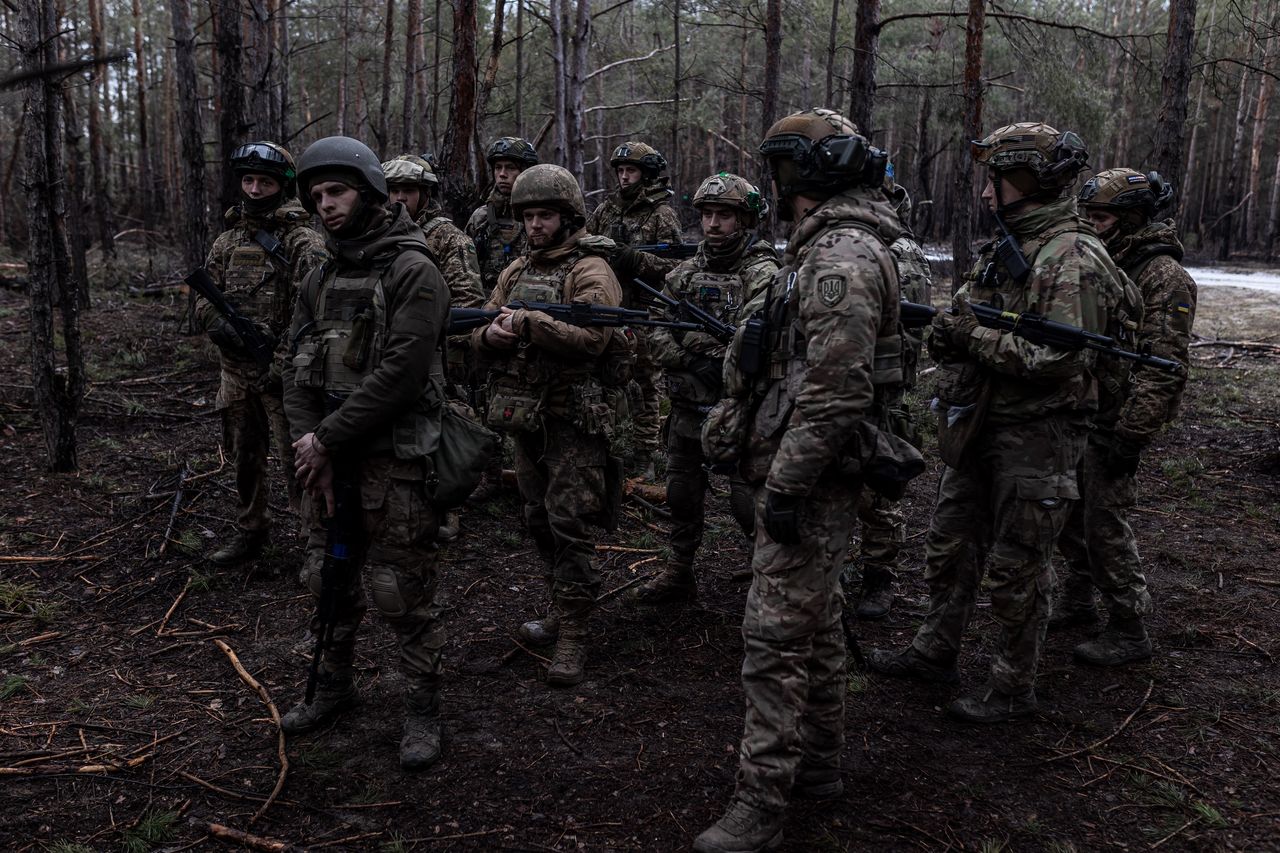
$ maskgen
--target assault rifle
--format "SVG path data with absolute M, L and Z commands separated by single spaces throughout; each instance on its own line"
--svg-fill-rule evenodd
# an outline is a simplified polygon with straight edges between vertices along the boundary
M 701 330 L 702 326 L 696 323 L 651 319 L 647 311 L 579 302 L 568 304 L 558 304 L 522 301 L 509 303 L 508 308 L 538 311 L 547 314 L 556 320 L 580 327 L 662 327 L 680 329 L 688 331 Z M 499 309 L 451 308 L 447 334 L 454 335 L 487 325 L 501 313 Z
M 235 306 L 228 300 L 205 269 L 197 268 L 187 275 L 184 280 L 187 285 L 210 303 L 213 307 L 231 326 L 239 338 L 248 354 L 264 369 L 272 364 L 275 343 L 269 335 L 263 333 L 255 323 L 237 310 Z
M 654 300 L 674 311 L 674 317 L 697 325 L 699 329 L 717 340 L 720 344 L 728 344 L 732 339 L 735 331 L 734 327 L 721 321 L 711 314 L 688 299 L 678 300 L 636 278 L 632 283 Z
M 658 243 L 657 244 L 635 245 L 630 247 L 638 251 L 680 259 L 692 258 L 696 254 L 700 243 Z
M 983 327 L 1007 331 L 1032 343 L 1071 350 L 1090 349 L 1110 356 L 1135 361 L 1138 365 L 1173 373 L 1183 373 L 1183 366 L 1177 362 L 1155 356 L 1145 352 L 1127 350 L 1114 338 L 1048 319 L 1040 314 L 1028 312 L 1019 313 L 1004 311 L 985 304 L 971 303 L 972 310 Z M 905 328 L 921 328 L 930 324 L 939 310 L 931 306 L 913 303 L 903 300 L 900 307 L 900 321 Z
M 334 513 L 325 521 L 327 530 L 324 557 L 321 569 L 321 589 L 316 606 L 316 641 L 309 670 L 305 699 L 307 704 L 312 703 L 319 675 L 319 666 L 325 652 L 332 642 L 341 596 L 346 595 L 363 546 L 362 537 L 363 523 L 358 472 L 350 462 L 348 453 L 342 452 L 330 456 L 333 473 Z M 344 398 L 335 394 L 326 394 L 326 411 L 330 415 L 341 406 Z

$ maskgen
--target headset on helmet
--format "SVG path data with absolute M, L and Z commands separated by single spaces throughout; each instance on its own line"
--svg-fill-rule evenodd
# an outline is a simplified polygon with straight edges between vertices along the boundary
M 609 161 L 610 167 L 615 169 L 619 166 L 625 164 L 633 165 L 640 169 L 646 180 L 652 180 L 658 177 L 667 167 L 667 161 L 657 150 L 645 143 L 636 141 L 627 141 L 615 148 Z
M 525 168 L 539 164 L 539 158 L 535 148 L 529 141 L 515 137 L 501 137 L 490 144 L 486 154 L 486 161 L 492 167 L 497 160 L 503 159 L 515 162 Z
M 832 110 L 815 108 L 790 115 L 774 124 L 767 133 L 759 149 L 769 162 L 780 194 L 785 197 L 800 194 L 829 195 L 851 186 L 879 186 L 883 185 L 888 158 L 886 153 L 869 145 L 853 123 Z
M 700 210 L 705 204 L 717 204 L 730 207 L 741 214 L 745 227 L 754 227 L 762 216 L 767 215 L 769 207 L 757 188 L 744 178 L 726 171 L 722 171 L 705 179 L 695 192 L 692 202 L 693 207 Z
M 971 141 L 971 149 L 976 162 L 1001 172 L 1022 169 L 1029 171 L 1042 189 L 1061 189 L 1071 185 L 1079 172 L 1088 166 L 1088 151 L 1081 137 L 1073 131 L 1060 132 L 1046 124 L 1038 122 L 1021 122 L 999 128 L 983 139 Z
M 1119 211 L 1135 211 L 1150 219 L 1160 210 L 1168 206 L 1173 200 L 1173 187 L 1154 171 L 1143 173 L 1128 168 L 1115 168 L 1098 173 L 1085 182 L 1078 196 L 1079 203 L 1087 208 L 1113 209 Z

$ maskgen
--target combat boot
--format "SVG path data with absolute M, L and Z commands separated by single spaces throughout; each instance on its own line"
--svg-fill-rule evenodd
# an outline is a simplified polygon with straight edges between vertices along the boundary
M 460 532 L 460 515 L 455 511 L 450 511 L 446 513 L 445 518 L 439 527 L 437 534 L 437 541 L 444 543 L 452 542 L 457 538 Z
M 1149 660 L 1153 654 L 1152 643 L 1140 618 L 1126 619 L 1112 618 L 1101 634 L 1092 640 L 1081 643 L 1073 648 L 1073 656 L 1079 662 L 1096 666 L 1116 666 Z
M 870 669 L 881 674 L 899 678 L 908 678 L 933 684 L 957 684 L 960 680 L 959 672 L 954 660 L 948 662 L 936 661 L 921 654 L 912 646 L 908 646 L 905 650 L 897 652 L 889 650 L 872 650 L 867 657 L 867 664 Z
M 891 610 L 894 599 L 894 580 L 892 574 L 884 570 L 870 569 L 863 573 L 861 593 L 855 609 L 857 617 L 864 620 L 875 621 L 885 618 Z
M 285 734 L 294 735 L 311 731 L 335 719 L 355 706 L 358 700 L 358 694 L 350 677 L 341 677 L 333 675 L 320 675 L 316 692 L 310 704 L 302 703 L 297 704 L 281 718 L 280 727 Z
M 1100 620 L 1095 604 L 1092 580 L 1086 576 L 1072 574 L 1064 581 L 1059 594 L 1053 603 L 1048 628 L 1051 632 L 1072 627 L 1094 625 Z
M 694 849 L 700 853 L 756 853 L 777 848 L 782 842 L 782 817 L 780 813 L 763 810 L 735 798 L 722 818 L 699 835 L 694 843 Z
M 520 639 L 529 644 L 539 646 L 549 645 L 557 641 L 560 630 L 560 618 L 555 612 L 551 612 L 546 617 L 525 622 L 517 630 L 517 634 Z
M 230 567 L 261 556 L 270 536 L 266 530 L 238 530 L 234 536 L 221 548 L 208 555 L 207 560 L 216 566 L 223 567 Z
M 1038 705 L 1033 687 L 1018 693 L 1003 693 L 989 681 L 980 690 L 973 694 L 958 698 L 948 706 L 947 713 L 954 718 L 973 723 L 994 723 L 1003 722 L 1037 713 Z
M 438 693 L 433 690 L 411 691 L 406 697 L 406 712 L 399 754 L 400 764 L 405 771 L 420 771 L 426 769 L 439 759 L 442 749 L 442 727 L 440 722 Z
M 838 766 L 807 766 L 802 764 L 798 770 L 793 783 L 791 794 L 793 798 L 821 801 L 837 798 L 843 794 L 843 784 Z
M 549 686 L 558 687 L 566 687 L 578 684 L 584 679 L 584 667 L 587 650 L 587 625 L 585 616 L 576 616 L 571 618 L 566 616 L 561 619 L 560 630 L 551 663 L 548 669 L 546 681 Z
M 697 595 L 697 586 L 691 562 L 670 560 L 658 574 L 633 589 L 628 597 L 633 604 L 649 606 L 668 603 L 693 601 Z

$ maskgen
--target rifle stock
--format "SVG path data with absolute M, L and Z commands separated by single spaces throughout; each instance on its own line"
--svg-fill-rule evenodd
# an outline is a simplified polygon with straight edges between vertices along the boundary
M 240 339 L 246 352 L 264 369 L 269 367 L 274 357 L 275 342 L 261 332 L 252 320 L 240 313 L 225 296 L 205 269 L 198 268 L 193 270 L 185 277 L 184 282 L 212 305 L 217 312 L 228 321 Z

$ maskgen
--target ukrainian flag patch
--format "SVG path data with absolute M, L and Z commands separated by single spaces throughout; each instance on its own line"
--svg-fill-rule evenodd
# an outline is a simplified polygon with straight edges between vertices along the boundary
M 1176 309 L 1178 313 L 1185 314 L 1190 314 L 1191 308 L 1188 302 L 1178 302 Z

